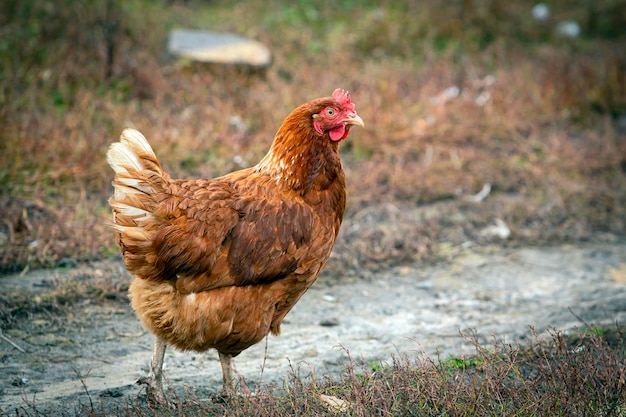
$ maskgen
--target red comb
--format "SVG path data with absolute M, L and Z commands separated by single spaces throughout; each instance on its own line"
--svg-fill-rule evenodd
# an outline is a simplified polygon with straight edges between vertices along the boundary
M 347 110 L 354 111 L 354 105 L 351 101 L 350 95 L 348 91 L 338 88 L 332 93 L 332 97 L 341 105 Z

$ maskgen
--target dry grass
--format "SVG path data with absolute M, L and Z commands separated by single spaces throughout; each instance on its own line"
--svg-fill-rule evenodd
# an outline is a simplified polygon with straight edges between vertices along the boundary
M 626 107 L 626 50 L 623 46 L 623 3 L 609 0 L 573 5 L 562 1 L 552 5 L 553 19 L 544 25 L 532 20 L 525 4 L 514 2 L 506 6 L 488 1 L 439 7 L 437 2 L 379 4 L 344 1 L 333 4 L 274 2 L 191 4 L 142 2 L 48 2 L 34 0 L 2 4 L 0 43 L 2 54 L 0 193 L 0 271 L 55 265 L 63 258 L 78 260 L 99 258 L 115 252 L 112 236 L 104 229 L 111 175 L 103 157 L 107 147 L 126 126 L 135 126 L 145 133 L 174 177 L 214 176 L 239 168 L 235 155 L 252 165 L 263 155 L 283 117 L 296 105 L 341 86 L 351 90 L 367 125 L 344 144 L 343 153 L 349 184 L 349 208 L 343 232 L 329 270 L 337 273 L 348 268 L 357 271 L 420 258 L 436 258 L 439 243 L 481 242 L 479 231 L 499 217 L 512 229 L 511 244 L 594 238 L 600 232 L 623 234 L 625 226 L 626 191 L 623 186 L 626 145 L 624 122 Z M 162 52 L 167 30 L 178 25 L 237 31 L 265 41 L 274 51 L 274 65 L 266 71 L 195 65 L 170 61 Z M 557 20 L 574 17 L 581 23 L 584 37 L 568 40 L 553 33 Z M 482 204 L 467 204 L 463 198 L 478 192 L 488 182 L 493 190 Z M 446 212 L 414 214 L 416 205 L 450 202 Z M 362 223 L 375 203 L 385 206 L 374 223 Z M 458 96 L 445 98 L 442 92 L 457 86 Z M 397 233 L 399 224 L 409 233 Z M 449 213 L 462 213 L 460 221 Z
M 619 326 L 605 328 L 591 327 L 569 334 L 553 331 L 546 337 L 539 338 L 531 329 L 530 343 L 525 347 L 513 346 L 494 339 L 492 346 L 481 345 L 474 334 L 461 335 L 475 347 L 475 355 L 434 360 L 424 355 L 395 357 L 388 363 L 363 363 L 353 357 L 340 378 L 319 380 L 314 376 L 303 380 L 295 369 L 282 387 L 263 386 L 251 396 L 237 397 L 228 403 L 206 401 L 205 393 L 179 392 L 177 410 L 150 409 L 143 397 L 128 398 L 123 404 L 113 405 L 96 398 L 74 409 L 65 409 L 63 415 L 99 416 L 108 415 L 131 416 L 317 416 L 544 416 L 626 416 L 626 340 Z M 18 416 L 40 416 L 42 411 L 34 404 L 15 409 Z

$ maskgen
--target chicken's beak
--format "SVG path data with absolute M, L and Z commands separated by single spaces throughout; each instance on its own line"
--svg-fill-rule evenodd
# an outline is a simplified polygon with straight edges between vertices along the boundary
M 364 127 L 364 122 L 360 116 L 358 114 L 354 113 L 354 114 L 349 115 L 347 119 L 345 120 L 347 124 L 352 125 L 357 125 L 363 127 Z

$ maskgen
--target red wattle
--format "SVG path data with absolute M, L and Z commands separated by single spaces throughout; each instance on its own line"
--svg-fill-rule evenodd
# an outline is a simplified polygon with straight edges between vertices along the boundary
M 336 141 L 342 140 L 343 139 L 347 136 L 348 130 L 347 130 L 345 125 L 340 125 L 330 130 L 329 133 L 331 140 Z

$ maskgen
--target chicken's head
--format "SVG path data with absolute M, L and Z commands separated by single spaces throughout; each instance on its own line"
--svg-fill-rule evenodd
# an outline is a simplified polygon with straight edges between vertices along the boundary
M 345 139 L 348 135 L 352 125 L 365 126 L 362 118 L 356 113 L 354 103 L 352 103 L 348 92 L 338 88 L 333 92 L 331 101 L 319 112 L 313 115 L 313 125 L 316 131 L 320 134 L 328 133 L 332 141 L 339 141 Z

